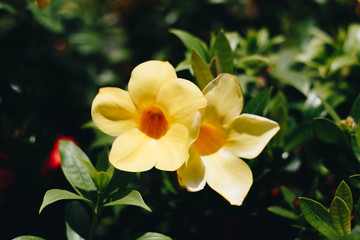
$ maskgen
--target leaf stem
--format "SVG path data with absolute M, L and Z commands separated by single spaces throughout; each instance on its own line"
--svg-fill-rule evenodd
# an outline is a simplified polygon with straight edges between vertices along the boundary
M 95 232 L 98 221 L 100 217 L 101 212 L 101 208 L 100 205 L 102 193 L 99 190 L 98 192 L 97 201 L 94 210 L 93 217 L 90 229 L 89 237 L 88 238 L 89 240 L 93 240 L 95 236 Z

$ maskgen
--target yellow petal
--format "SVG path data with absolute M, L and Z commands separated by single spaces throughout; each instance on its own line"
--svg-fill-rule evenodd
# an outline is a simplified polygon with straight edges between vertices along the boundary
M 120 88 L 107 87 L 105 88 L 101 88 L 99 92 L 93 101 L 91 110 L 92 118 L 95 124 L 99 129 L 107 134 L 114 136 L 118 136 L 131 128 L 135 128 L 136 124 L 135 120 L 137 113 L 136 109 L 128 93 Z
M 205 174 L 205 168 L 200 158 L 200 156 L 195 150 L 192 146 L 189 151 L 189 159 L 177 170 L 179 184 L 187 188 L 187 190 L 194 192 L 194 191 L 198 191 L 203 189 L 206 183 Z
M 137 129 L 133 128 L 116 138 L 112 146 L 109 156 L 109 160 L 112 165 L 116 168 L 120 170 L 132 172 L 139 172 L 146 171 L 150 169 L 155 166 L 157 153 L 157 148 L 152 145 L 152 139 L 148 137 Z
M 201 108 L 205 107 L 207 102 L 204 96 L 198 87 L 190 81 L 182 79 L 175 79 L 166 83 L 160 90 L 158 94 L 156 102 L 163 108 L 168 115 L 168 121 L 171 123 L 181 123 L 189 128 L 192 120 L 196 112 Z
M 277 122 L 275 122 L 266 118 L 250 114 L 242 114 L 229 123 L 227 127 L 228 129 L 228 135 L 226 143 L 223 147 L 231 151 L 240 157 L 249 159 L 254 158 L 259 155 L 268 143 L 273 136 L 278 132 L 280 128 Z
M 188 153 L 189 148 L 188 147 L 188 129 L 184 125 L 180 124 L 172 124 L 169 129 L 166 135 L 156 141 L 154 138 L 152 143 L 156 151 L 157 157 L 156 155 L 157 161 L 155 167 L 160 170 L 169 171 L 174 171 L 178 169 L 188 158 L 189 154 Z
M 45 9 L 48 5 L 49 3 L 50 5 L 51 0 L 34 0 L 35 3 L 39 8 L 41 10 Z
M 222 149 L 214 154 L 206 156 L 201 157 L 205 165 L 206 171 L 206 180 L 209 186 L 224 197 L 226 199 L 233 205 L 241 205 L 249 190 L 251 186 L 253 181 L 252 174 L 251 170 L 245 162 L 234 155 L 230 152 L 227 152 Z
M 189 131 L 189 146 L 195 142 L 199 136 L 202 120 L 202 116 L 201 111 L 197 111 L 194 116 L 191 123 Z
M 234 75 L 228 74 L 221 74 L 204 88 L 203 92 L 205 96 L 208 101 L 203 118 L 203 122 L 215 122 L 220 125 L 227 123 L 232 119 L 238 115 L 239 115 L 243 107 L 243 95 L 239 84 L 237 79 Z
M 141 108 L 144 106 L 146 107 L 148 104 L 152 104 L 155 100 L 158 93 L 161 87 L 167 82 L 173 79 L 176 79 L 177 77 L 175 70 L 172 65 L 168 62 L 158 61 L 153 60 L 142 63 L 133 69 L 131 76 L 128 86 L 129 93 L 132 99 L 137 106 Z

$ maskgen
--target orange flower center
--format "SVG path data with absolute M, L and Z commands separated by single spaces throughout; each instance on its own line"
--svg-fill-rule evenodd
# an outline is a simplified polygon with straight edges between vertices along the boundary
M 165 135 L 168 130 L 168 123 L 164 114 L 159 108 L 152 106 L 151 106 L 142 111 L 142 112 L 140 120 L 140 125 L 139 129 L 148 136 L 155 139 L 158 139 Z
M 193 144 L 197 152 L 201 155 L 209 155 L 214 153 L 218 151 L 225 143 L 225 137 L 223 132 L 218 128 L 211 124 L 205 123 L 203 123 L 200 128 L 200 131 L 199 136 L 195 142 Z

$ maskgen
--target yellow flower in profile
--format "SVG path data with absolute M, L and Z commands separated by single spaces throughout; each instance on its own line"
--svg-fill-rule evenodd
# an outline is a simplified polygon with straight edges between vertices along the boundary
M 188 159 L 189 138 L 189 130 L 193 116 L 199 109 L 205 107 L 207 101 L 202 93 L 195 84 L 187 80 L 177 78 L 175 70 L 169 62 L 155 61 L 148 61 L 139 65 L 132 71 L 128 86 L 128 91 L 112 87 L 101 88 L 98 94 L 93 101 L 91 110 L 93 121 L 98 128 L 105 133 L 117 137 L 113 143 L 109 156 L 110 163 L 118 169 L 133 172 L 147 171 L 155 166 L 158 170 L 175 171 Z
M 198 191 L 204 188 L 206 183 L 214 190 L 220 194 L 229 201 L 232 205 L 241 205 L 251 186 L 253 181 L 251 169 L 240 157 L 249 159 L 254 158 L 260 154 L 272 137 L 276 134 L 279 129 L 278 123 L 263 117 L 250 114 L 240 114 L 243 107 L 243 96 L 237 79 L 234 75 L 226 74 L 221 74 L 206 86 L 203 92 L 208 102 L 203 115 L 197 114 L 192 125 L 195 129 L 201 129 L 195 134 L 199 137 L 191 144 L 189 158 L 177 172 L 180 185 L 184 186 L 190 191 Z
M 49 3 L 50 5 L 51 0 L 34 0 L 35 3 L 39 8 L 41 10 L 45 9 L 48 5 Z

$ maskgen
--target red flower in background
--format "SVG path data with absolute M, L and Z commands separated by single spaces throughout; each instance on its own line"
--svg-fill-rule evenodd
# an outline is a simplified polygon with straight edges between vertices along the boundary
M 48 157 L 45 164 L 42 169 L 41 172 L 42 174 L 46 174 L 61 167 L 61 159 L 59 149 L 60 140 L 68 140 L 73 142 L 77 145 L 79 146 L 79 145 L 75 140 L 73 137 L 62 136 L 58 136 L 54 144 L 53 148 Z

